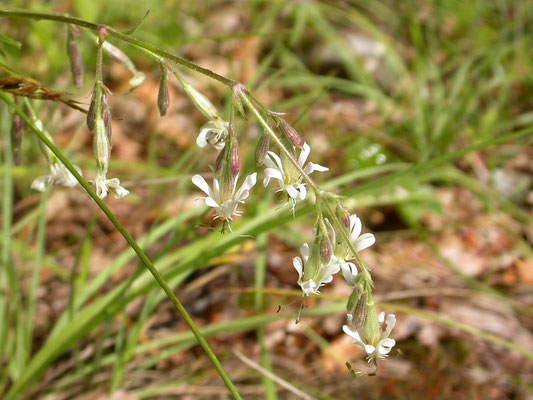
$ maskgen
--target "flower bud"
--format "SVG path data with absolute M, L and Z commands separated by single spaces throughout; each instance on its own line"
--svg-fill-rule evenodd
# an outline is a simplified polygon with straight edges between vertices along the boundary
M 284 136 L 288 139 L 291 144 L 299 148 L 303 147 L 303 141 L 300 137 L 299 135 L 293 127 L 287 122 L 283 119 L 282 118 L 278 118 L 276 119 L 279 125 L 281 131 Z
M 260 137 L 257 144 L 255 152 L 255 159 L 257 166 L 262 166 L 264 163 L 269 150 L 270 144 L 270 136 L 266 133 L 264 132 Z
M 336 213 L 337 217 L 343 224 L 346 228 L 350 229 L 350 215 L 348 211 L 340 203 L 336 210 Z
M 77 42 L 75 38 L 71 28 L 67 28 L 67 53 L 69 58 L 73 82 L 76 88 L 79 89 L 82 87 L 83 81 L 83 65 Z
M 135 66 L 129 57 L 121 50 L 115 46 L 108 42 L 103 42 L 102 48 L 109 56 L 129 70 L 133 75 L 129 82 L 131 86 L 135 88 L 139 86 L 143 83 L 145 79 L 145 74 L 137 70 Z
M 162 63 L 160 64 L 161 70 L 161 77 L 157 103 L 161 117 L 165 115 L 168 109 L 169 105 L 169 101 L 168 78 L 168 72 L 165 65 Z
M 241 166 L 241 162 L 239 149 L 238 142 L 235 140 L 232 144 L 230 149 L 230 153 L 229 157 L 231 173 L 232 173 L 233 177 L 235 177 L 239 175 Z
M 242 96 L 245 89 L 243 85 L 239 83 L 235 83 L 232 87 L 232 100 L 233 104 L 237 109 L 246 121 L 247 120 L 247 116 L 245 112 L 244 107 L 241 96 Z
M 189 84 L 183 81 L 180 81 L 182 84 L 185 91 L 191 99 L 195 105 L 208 119 L 213 120 L 218 120 L 219 118 L 218 113 L 216 109 L 210 101 L 202 94 Z

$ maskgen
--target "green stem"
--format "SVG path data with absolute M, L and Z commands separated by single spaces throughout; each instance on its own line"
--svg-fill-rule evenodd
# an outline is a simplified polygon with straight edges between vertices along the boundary
M 106 26 L 106 36 L 115 38 L 122 41 L 130 44 L 138 48 L 146 50 L 163 58 L 207 76 L 220 82 L 229 87 L 231 87 L 235 82 L 208 69 L 201 67 L 182 57 L 174 55 L 158 48 L 150 44 L 122 33 L 110 27 Z M 71 24 L 78 26 L 97 32 L 101 25 L 88 22 L 81 19 L 59 14 L 46 12 L 38 12 L 16 9 L 0 8 L 0 17 L 13 18 L 24 18 L 28 19 L 56 21 L 64 23 Z
M 194 322 L 164 279 L 138 244 L 125 228 L 121 224 L 116 217 L 106 205 L 96 194 L 87 182 L 78 172 L 69 161 L 59 150 L 32 122 L 26 115 L 9 97 L 6 93 L 0 92 L 0 98 L 16 113 L 65 166 L 95 202 L 122 235 L 137 255 L 144 265 L 149 271 L 174 305 L 197 340 L 209 358 L 220 376 L 235 399 L 242 399 L 233 383 L 223 368 L 220 362 L 196 326 Z

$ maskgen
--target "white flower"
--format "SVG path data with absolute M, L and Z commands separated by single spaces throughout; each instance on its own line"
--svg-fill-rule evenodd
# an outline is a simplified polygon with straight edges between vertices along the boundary
M 341 269 L 345 279 L 349 285 L 354 286 L 355 284 L 355 277 L 358 273 L 357 268 L 354 263 L 347 261 L 354 258 L 354 256 L 349 246 L 348 246 L 342 241 L 337 242 L 335 230 L 327 219 L 326 220 L 331 230 L 331 240 L 335 247 L 333 252 L 336 258 L 329 263 L 336 262 Z M 361 234 L 362 228 L 362 224 L 360 218 L 359 219 L 355 213 L 349 216 L 350 225 L 349 236 L 351 244 L 357 253 L 373 245 L 376 240 L 374 235 L 370 233 Z
M 343 331 L 354 339 L 353 344 L 358 344 L 367 353 L 367 357 L 369 362 L 373 359 L 383 359 L 388 355 L 396 343 L 394 339 L 388 338 L 396 323 L 396 319 L 394 314 L 389 314 L 385 320 L 385 313 L 381 312 L 378 318 L 378 321 L 380 325 L 385 322 L 387 328 L 383 331 L 379 325 L 376 329 L 379 329 L 379 335 L 375 336 L 376 339 L 367 341 L 367 343 L 364 342 L 359 333 L 353 330 L 347 325 L 343 325 Z
M 115 192 L 115 199 L 121 199 L 129 194 L 129 191 L 122 187 L 118 178 L 107 179 L 106 174 L 97 173 L 95 181 L 91 182 L 94 186 L 96 194 L 102 199 L 106 197 L 109 191 Z
M 230 191 L 225 191 L 220 185 L 220 181 L 216 178 L 213 179 L 213 189 L 211 189 L 205 180 L 201 175 L 194 175 L 191 181 L 207 195 L 204 199 L 207 206 L 215 208 L 217 215 L 217 217 L 224 221 L 231 221 L 234 215 L 239 217 L 243 212 L 236 210 L 240 203 L 244 203 L 244 200 L 248 198 L 250 189 L 256 184 L 257 178 L 257 173 L 253 173 L 246 178 L 240 189 L 236 191 L 238 176 L 233 180 L 233 186 Z M 223 193 L 229 193 L 224 196 Z
M 228 134 L 229 123 L 221 119 L 217 118 L 210 121 L 203 125 L 199 134 L 196 141 L 197 145 L 202 148 L 206 146 L 208 143 L 218 150 L 221 151 L 225 144 L 225 140 Z
M 43 192 L 46 190 L 47 185 L 60 185 L 68 187 L 74 187 L 78 182 L 74 176 L 59 160 L 55 162 L 50 164 L 50 174 L 36 178 L 31 184 L 31 188 L 38 191 Z M 78 166 L 74 166 L 78 173 L 82 174 L 81 170 Z
M 267 186 L 271 179 L 275 179 L 279 181 L 279 189 L 276 191 L 286 191 L 288 195 L 293 201 L 293 208 L 297 200 L 305 200 L 307 192 L 306 184 L 302 183 L 303 177 L 293 164 L 285 157 L 281 158 L 273 152 L 268 152 L 265 162 L 266 167 L 265 171 L 264 186 Z M 305 142 L 297 161 L 300 166 L 308 176 L 315 171 L 324 172 L 330 170 L 320 165 L 310 162 L 304 165 L 310 153 L 310 146 Z
M 333 277 L 340 269 L 338 265 L 330 262 L 328 265 L 324 265 L 320 256 L 318 247 L 315 244 L 311 255 L 309 246 L 306 242 L 300 249 L 302 258 L 296 256 L 293 260 L 293 265 L 299 275 L 298 282 L 303 292 L 303 296 L 308 296 L 312 294 L 321 294 L 318 290 L 320 287 L 332 281 Z

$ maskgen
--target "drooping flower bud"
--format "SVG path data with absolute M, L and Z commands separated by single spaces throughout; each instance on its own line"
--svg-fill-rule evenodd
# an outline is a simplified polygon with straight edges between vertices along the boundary
M 103 49 L 108 55 L 127 69 L 133 74 L 133 76 L 128 83 L 134 88 L 140 86 L 144 82 L 145 78 L 145 74 L 142 72 L 137 70 L 135 66 L 129 57 L 121 50 L 105 40 L 102 45 Z
M 270 147 L 270 137 L 267 133 L 263 132 L 263 133 L 260 137 L 257 143 L 255 154 L 255 159 L 257 166 L 262 166 L 264 163 Z
M 350 227 L 350 215 L 348 211 L 341 205 L 340 203 L 336 210 L 336 214 L 338 219 L 342 222 L 345 227 L 349 229 Z
M 218 120 L 220 119 L 217 111 L 213 104 L 202 94 L 189 84 L 183 81 L 182 80 L 182 85 L 185 91 L 190 98 L 198 109 L 207 118 L 211 120 Z
M 161 116 L 165 115 L 168 109 L 169 105 L 169 101 L 168 78 L 168 72 L 166 67 L 164 63 L 160 63 L 161 71 L 161 77 L 158 96 L 158 100 L 157 102 L 159 110 Z
M 241 96 L 244 95 L 245 88 L 242 84 L 238 83 L 235 83 L 232 87 L 232 100 L 233 104 L 237 109 L 246 121 L 247 120 L 247 116 L 245 112 L 243 102 Z
M 276 119 L 279 125 L 280 129 L 282 133 L 288 140 L 291 144 L 299 148 L 303 147 L 303 141 L 295 129 L 287 122 L 283 119 L 282 118 L 278 118 Z
M 67 27 L 67 53 L 69 58 L 72 76 L 73 82 L 76 88 L 79 89 L 82 87 L 83 81 L 83 65 L 79 49 L 76 40 L 74 36 L 74 32 L 72 26 Z M 75 28 L 77 32 L 77 28 Z

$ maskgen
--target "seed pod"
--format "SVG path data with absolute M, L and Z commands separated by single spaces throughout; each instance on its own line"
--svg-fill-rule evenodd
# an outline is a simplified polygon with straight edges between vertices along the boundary
M 264 163 L 269 150 L 270 144 L 270 137 L 267 133 L 263 133 L 260 137 L 257 144 L 255 154 L 255 159 L 257 166 L 262 166 Z
M 21 152 L 22 130 L 23 128 L 22 121 L 19 115 L 15 114 L 13 115 L 12 136 L 12 141 L 13 161 L 15 165 L 20 165 L 21 161 Z
M 239 148 L 238 143 L 235 139 L 232 144 L 230 149 L 230 153 L 229 157 L 231 174 L 235 177 L 240 173 L 241 163 Z
M 303 147 L 303 141 L 300 137 L 299 135 L 293 127 L 287 122 L 283 119 L 278 117 L 277 121 L 279 125 L 281 131 L 284 136 L 295 146 L 299 148 Z
M 92 132 L 95 128 L 96 112 L 96 86 L 94 87 L 92 95 L 90 105 L 88 110 L 87 115 L 86 121 L 88 129 Z
M 165 65 L 162 63 L 160 64 L 161 70 L 161 77 L 157 103 L 161 117 L 165 115 L 168 109 L 169 105 L 169 101 L 168 78 L 168 72 Z
M 69 27 L 67 30 L 67 53 L 69 58 L 72 76 L 73 82 L 76 88 L 79 89 L 82 87 L 83 81 L 83 65 L 77 42 L 71 29 Z

